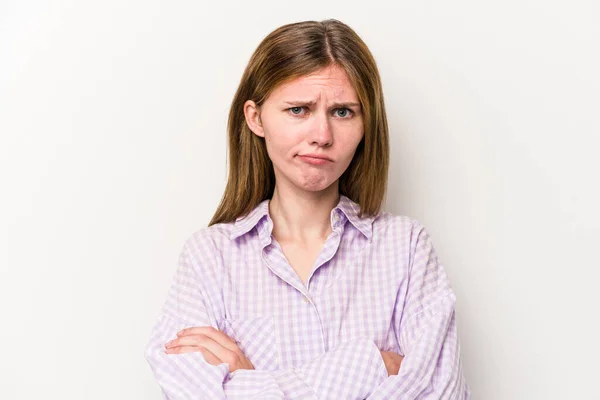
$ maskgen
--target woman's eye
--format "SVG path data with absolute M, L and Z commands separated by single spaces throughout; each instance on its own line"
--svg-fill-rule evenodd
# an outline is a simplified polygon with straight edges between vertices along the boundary
M 293 107 L 289 108 L 289 112 L 290 110 L 292 114 L 296 115 L 300 115 L 303 109 L 303 107 Z
M 336 110 L 336 113 L 338 117 L 345 118 L 349 116 L 352 112 L 350 109 L 345 108 L 341 108 Z

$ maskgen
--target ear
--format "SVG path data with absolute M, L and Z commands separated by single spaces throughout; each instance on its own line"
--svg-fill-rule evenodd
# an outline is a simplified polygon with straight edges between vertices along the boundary
M 264 131 L 261 120 L 260 115 L 260 109 L 253 100 L 247 100 L 244 104 L 244 113 L 247 124 L 252 132 L 258 136 L 264 138 Z

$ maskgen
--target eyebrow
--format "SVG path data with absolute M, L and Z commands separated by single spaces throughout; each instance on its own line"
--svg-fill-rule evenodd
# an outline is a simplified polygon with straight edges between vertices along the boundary
M 333 108 L 343 108 L 360 107 L 360 103 L 352 102 L 335 102 L 331 104 L 332 109 Z M 307 101 L 300 100 L 296 101 L 285 101 L 284 103 L 291 106 L 314 106 L 316 103 L 316 101 Z

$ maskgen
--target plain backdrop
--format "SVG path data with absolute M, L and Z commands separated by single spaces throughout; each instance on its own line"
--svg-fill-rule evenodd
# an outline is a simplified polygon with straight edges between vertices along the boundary
M 500 1 L 230 1 L 219 2 L 148 0 L 61 1 L 1 0 L 0 5 L 0 345 L 0 399 L 161 399 L 160 393 L 142 352 L 166 295 L 184 239 L 208 223 L 222 195 L 226 177 L 226 120 L 228 107 L 248 59 L 263 37 L 281 24 L 310 19 L 338 18 L 353 27 L 370 47 L 378 63 L 383 82 L 390 127 L 392 160 L 386 210 L 418 219 L 427 227 L 457 296 L 457 316 L 464 368 L 474 399 L 600 399 L 597 391 L 600 327 L 599 255 L 600 239 L 600 123 L 600 7 L 597 1 L 504 0 Z

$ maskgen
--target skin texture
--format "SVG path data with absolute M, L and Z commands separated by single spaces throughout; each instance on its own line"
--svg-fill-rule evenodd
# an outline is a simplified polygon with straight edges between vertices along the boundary
M 399 371 L 403 358 L 402 356 L 396 353 L 388 351 L 380 351 L 385 365 L 388 372 L 388 376 L 397 375 Z
M 331 230 L 330 213 L 339 200 L 339 178 L 348 167 L 364 134 L 363 118 L 357 94 L 345 71 L 335 65 L 283 84 L 276 88 L 259 108 L 251 99 L 244 104 L 245 119 L 253 133 L 265 139 L 268 154 L 273 164 L 276 181 L 274 194 L 269 205 L 274 227 L 272 235 L 279 243 L 287 259 L 304 283 L 307 279 L 314 262 Z M 197 351 L 202 353 L 207 362 L 213 365 L 228 363 L 232 372 L 238 369 L 255 369 L 233 340 L 223 333 L 211 327 L 187 328 L 178 333 L 177 338 L 166 344 L 166 352 L 171 355 Z M 388 351 L 380 352 L 389 375 L 397 375 L 403 356 Z

